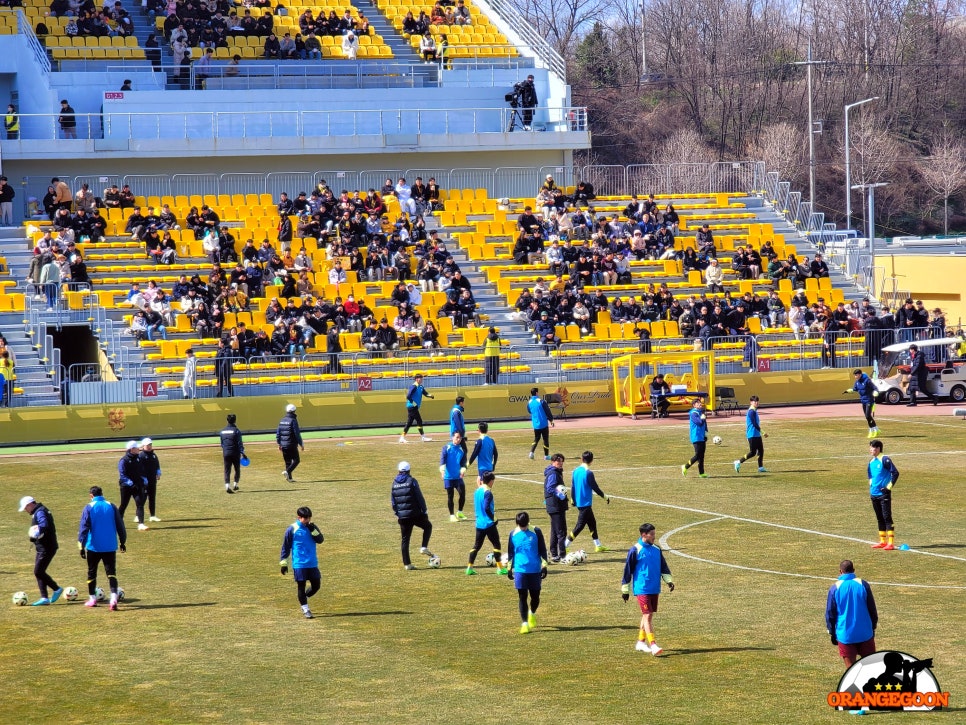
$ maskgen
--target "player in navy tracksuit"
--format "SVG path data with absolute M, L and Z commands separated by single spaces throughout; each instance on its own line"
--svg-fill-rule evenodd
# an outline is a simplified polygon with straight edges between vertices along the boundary
M 749 453 L 734 462 L 735 471 L 740 472 L 741 464 L 757 456 L 758 462 L 758 472 L 762 473 L 767 472 L 763 465 L 764 450 L 763 445 L 763 438 L 768 436 L 762 433 L 758 412 L 759 396 L 752 395 L 746 417 L 746 434 L 749 444 Z
M 321 575 L 319 571 L 316 547 L 324 541 L 323 535 L 317 525 L 311 522 L 312 512 L 309 507 L 300 507 L 297 511 L 297 520 L 287 528 L 283 538 L 280 556 L 280 571 L 284 577 L 288 572 L 288 558 L 291 554 L 293 575 L 298 587 L 297 597 L 305 617 L 310 619 L 314 616 L 308 606 L 308 599 L 319 591 L 321 584 Z M 306 588 L 307 582 L 312 588 Z
M 462 396 L 457 396 L 453 407 L 450 412 L 450 437 L 457 432 L 461 434 L 461 448 L 464 454 L 467 455 L 466 433 L 463 402 L 466 399 Z
M 422 385 L 423 376 L 420 374 L 416 374 L 406 396 L 407 416 L 407 421 L 399 439 L 399 443 L 407 443 L 406 436 L 412 426 L 416 425 L 418 431 L 423 441 L 430 441 L 431 439 L 425 435 L 423 422 L 421 417 L 420 408 L 423 396 L 434 400 L 434 396 L 429 393 Z
M 110 610 L 116 610 L 118 605 L 118 588 L 116 572 L 116 554 L 119 549 L 122 553 L 126 552 L 126 531 L 123 521 L 123 516 L 115 505 L 105 500 L 102 490 L 99 486 L 92 486 L 89 491 L 91 499 L 82 512 L 79 528 L 78 543 L 81 558 L 86 559 L 88 572 L 87 579 L 89 598 L 84 606 L 97 607 L 96 595 L 97 571 L 99 563 L 103 562 L 111 593 L 110 602 Z
M 144 525 L 144 508 L 147 480 L 140 465 L 138 443 L 130 440 L 126 445 L 126 454 L 118 461 L 119 483 L 121 501 L 118 509 L 122 518 L 131 499 L 135 501 L 136 515 L 135 520 L 140 525 Z
M 654 544 L 656 533 L 654 525 L 645 522 L 639 529 L 641 537 L 637 543 L 629 549 L 625 565 L 621 586 L 622 597 L 625 602 L 628 600 L 632 587 L 642 612 L 642 616 L 636 650 L 645 651 L 657 656 L 664 650 L 656 643 L 653 628 L 653 615 L 657 612 L 659 595 L 662 581 L 668 584 L 669 591 L 673 592 L 675 588 L 669 567 L 660 548 Z
M 409 548 L 412 532 L 415 527 L 422 528 L 422 542 L 420 553 L 432 558 L 433 554 L 428 548 L 433 526 L 428 517 L 428 508 L 418 482 L 410 473 L 410 463 L 403 461 L 398 464 L 398 473 L 393 482 L 391 492 L 391 504 L 401 530 L 401 552 L 405 570 L 416 570 L 411 561 Z
M 285 409 L 285 414 L 277 426 L 276 437 L 277 447 L 282 453 L 285 466 L 283 474 L 287 481 L 293 482 L 292 474 L 300 462 L 299 449 L 304 450 L 304 445 L 299 426 L 296 413 L 296 405 L 288 404 Z
M 472 575 L 477 574 L 473 568 L 478 551 L 482 547 L 484 540 L 488 539 L 493 547 L 493 554 L 496 560 L 499 574 L 506 574 L 507 570 L 502 565 L 500 543 L 495 512 L 495 503 L 492 492 L 492 487 L 495 481 L 495 476 L 491 471 L 483 475 L 474 497 L 474 503 L 476 527 L 474 548 L 469 553 L 466 575 Z
M 507 545 L 508 567 L 508 577 L 512 580 L 518 592 L 519 610 L 522 622 L 520 630 L 521 634 L 529 633 L 536 625 L 536 612 L 539 606 L 542 581 L 547 575 L 547 550 L 541 530 L 537 527 L 529 529 L 529 516 L 527 512 L 519 512 L 516 517 L 517 528 L 510 534 Z
M 860 369 L 855 369 L 853 372 L 855 383 L 853 387 L 843 392 L 848 393 L 854 392 L 858 393 L 863 413 L 867 421 L 869 428 L 868 438 L 875 438 L 880 434 L 874 417 L 875 401 L 879 394 L 872 379 Z
M 871 547 L 875 549 L 894 550 L 894 527 L 892 515 L 892 489 L 900 475 L 890 457 L 882 455 L 883 445 L 880 440 L 872 440 L 870 444 L 870 453 L 873 457 L 869 463 L 867 469 L 872 504 L 877 519 L 879 536 L 879 543 Z
M 231 472 L 234 468 L 234 491 L 239 490 L 241 459 L 245 454 L 242 434 L 236 424 L 236 414 L 227 414 L 227 427 L 220 432 L 220 443 L 222 448 L 224 468 L 224 481 L 227 494 L 232 494 L 233 490 L 230 484 Z
M 545 460 L 550 460 L 549 434 L 549 427 L 554 426 L 554 419 L 548 404 L 538 396 L 538 388 L 532 388 L 530 392 L 531 397 L 527 404 L 527 410 L 530 416 L 534 434 L 534 440 L 529 453 L 529 458 L 534 459 L 537 445 L 542 440 Z
M 568 508 L 568 503 L 566 491 L 563 480 L 563 466 L 565 458 L 562 454 L 556 453 L 550 458 L 551 462 L 544 471 L 545 481 L 544 489 L 546 510 L 551 520 L 551 526 L 549 552 L 551 562 L 558 563 L 566 554 L 565 542 L 567 534 L 566 512 Z
M 697 463 L 699 470 L 699 475 L 704 478 L 708 477 L 704 468 L 704 460 L 706 449 L 708 428 L 704 406 L 704 400 L 696 399 L 689 414 L 689 426 L 690 440 L 694 449 L 694 455 L 689 461 L 681 467 L 682 475 L 686 475 L 689 468 Z
M 493 472 L 497 463 L 498 457 L 498 451 L 494 440 L 488 436 L 488 424 L 485 420 L 478 424 L 478 429 L 480 433 L 480 437 L 475 444 L 467 465 L 471 465 L 476 460 L 478 467 L 478 473 L 480 477 L 487 472 Z
M 603 493 L 596 481 L 595 474 L 589 469 L 595 455 L 590 451 L 586 451 L 581 456 L 582 464 L 573 470 L 571 493 L 574 505 L 578 510 L 578 515 L 575 527 L 563 543 L 566 550 L 586 525 L 589 529 L 595 545 L 595 552 L 604 552 L 608 549 L 603 546 L 599 538 L 596 519 L 592 507 L 594 493 L 610 503 L 610 498 Z
M 452 441 L 446 444 L 441 451 L 439 468 L 447 495 L 447 502 L 450 515 L 450 522 L 455 522 L 467 519 L 463 511 L 466 496 L 465 485 L 463 477 L 466 469 L 466 455 L 460 444 L 462 438 L 458 432 L 452 435 Z M 458 492 L 458 507 L 454 512 L 454 496 Z
M 160 522 L 160 518 L 156 517 L 156 502 L 157 484 L 162 474 L 160 462 L 153 448 L 153 441 L 149 438 L 144 438 L 141 442 L 139 460 L 146 483 L 146 495 L 150 522 Z M 148 527 L 141 522 L 139 529 Z
M 41 503 L 37 502 L 31 497 L 26 496 L 21 499 L 19 511 L 31 514 L 31 525 L 38 528 L 36 535 L 29 538 L 36 550 L 34 573 L 40 593 L 40 599 L 34 602 L 32 606 L 41 606 L 50 604 L 58 600 L 63 591 L 47 572 L 47 570 L 58 550 L 58 543 L 54 519 L 50 511 Z M 52 593 L 48 598 L 48 587 Z

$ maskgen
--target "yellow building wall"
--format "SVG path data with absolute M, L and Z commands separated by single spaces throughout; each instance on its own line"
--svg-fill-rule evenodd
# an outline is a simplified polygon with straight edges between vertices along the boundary
M 944 310 L 948 326 L 959 326 L 966 318 L 966 256 L 958 255 L 897 255 L 877 254 L 876 265 L 885 268 L 886 290 L 892 289 L 892 278 L 895 277 L 896 289 L 909 291 L 914 300 L 923 300 L 925 307 L 931 311 L 937 307 Z
M 353 427 L 403 426 L 406 416 L 403 391 L 379 391 L 362 393 L 336 393 L 286 397 L 282 396 L 148 402 L 126 404 L 0 409 L 0 445 L 91 440 L 122 440 L 210 434 L 213 446 L 229 412 L 236 414 L 242 431 L 274 431 L 288 403 L 296 404 L 302 429 L 344 429 L 349 435 Z M 764 405 L 844 401 L 841 391 L 853 383 L 850 369 L 716 376 L 716 385 L 733 387 L 739 401 L 745 402 L 752 393 L 760 396 Z M 465 398 L 466 417 L 470 423 L 481 420 L 529 419 L 525 408 L 531 385 L 475 387 L 459 391 Z M 562 384 L 555 386 L 540 386 L 540 394 L 559 392 L 567 403 L 566 416 L 616 415 L 612 379 Z M 425 399 L 421 411 L 427 425 L 446 424 L 457 393 L 454 389 L 438 390 L 436 399 Z

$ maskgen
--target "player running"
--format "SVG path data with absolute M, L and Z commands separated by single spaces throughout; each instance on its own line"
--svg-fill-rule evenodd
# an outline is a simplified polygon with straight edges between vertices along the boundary
M 708 428 L 703 399 L 693 400 L 693 407 L 689 414 L 689 426 L 690 438 L 694 451 L 694 456 L 686 463 L 681 466 L 682 475 L 686 476 L 688 469 L 697 463 L 700 477 L 708 478 L 704 466 L 704 460 L 706 449 Z
M 492 487 L 495 481 L 495 476 L 492 472 L 488 472 L 482 476 L 474 497 L 474 505 L 476 517 L 476 533 L 474 547 L 469 553 L 468 564 L 466 571 L 466 575 L 475 575 L 476 571 L 473 567 L 477 554 L 485 539 L 489 540 L 493 547 L 493 555 L 496 561 L 498 575 L 504 575 L 508 573 L 501 559 L 500 541 L 495 514 L 495 503 L 492 491 Z
M 758 460 L 758 473 L 764 473 L 768 471 L 763 465 L 764 452 L 763 439 L 768 435 L 762 433 L 759 416 L 757 411 L 759 406 L 759 396 L 751 395 L 749 407 L 746 413 L 746 434 L 749 444 L 749 453 L 734 462 L 735 473 L 740 473 L 741 464 L 757 456 Z
M 892 516 L 892 488 L 898 480 L 900 474 L 890 457 L 882 455 L 883 443 L 879 440 L 872 440 L 870 444 L 870 453 L 873 457 L 869 463 L 867 469 L 872 505 L 878 522 L 879 543 L 872 546 L 873 549 L 894 550 L 894 526 Z
M 485 420 L 478 424 L 480 436 L 475 444 L 467 465 L 472 465 L 475 460 L 478 466 L 478 473 L 480 477 L 487 472 L 494 472 L 498 457 L 498 451 L 494 439 L 488 436 L 488 424 Z
M 434 396 L 429 393 L 422 385 L 423 374 L 416 374 L 406 396 L 407 416 L 407 421 L 399 439 L 399 443 L 408 443 L 406 436 L 412 426 L 416 425 L 418 431 L 423 442 L 431 442 L 432 438 L 425 436 L 424 427 L 420 412 L 420 408 L 423 396 L 434 400 Z
M 547 550 L 541 530 L 537 527 L 529 529 L 529 516 L 527 512 L 519 512 L 516 517 L 517 526 L 508 538 L 507 552 L 509 564 L 506 575 L 513 581 L 519 597 L 519 610 L 522 622 L 520 629 L 520 634 L 528 634 L 536 625 L 536 612 L 539 606 L 542 581 L 547 575 Z
M 642 610 L 642 615 L 636 651 L 648 651 L 655 656 L 660 655 L 663 650 L 656 642 L 653 630 L 653 615 L 657 612 L 659 595 L 662 580 L 667 583 L 670 593 L 675 589 L 670 570 L 661 549 L 654 545 L 655 527 L 648 522 L 640 526 L 640 539 L 628 552 L 623 575 L 621 590 L 623 601 L 627 601 L 632 589 Z
M 869 428 L 868 438 L 872 439 L 879 436 L 879 431 L 874 417 L 875 401 L 879 394 L 872 379 L 860 369 L 852 370 L 855 382 L 853 387 L 842 392 L 845 394 L 854 392 L 858 393 L 863 414 L 867 421 Z
M 297 511 L 297 520 L 286 529 L 283 539 L 280 556 L 280 570 L 282 577 L 288 574 L 288 558 L 290 554 L 292 559 L 293 576 L 297 585 L 297 598 L 305 618 L 312 619 L 313 615 L 308 605 L 308 599 L 319 591 L 321 583 L 321 575 L 318 568 L 317 545 L 323 543 L 324 537 L 317 525 L 311 522 L 312 512 L 309 507 L 300 507 Z M 307 588 L 305 584 L 310 584 L 312 588 Z
M 583 529 L 588 526 L 595 545 L 595 552 L 599 553 L 609 551 L 606 547 L 602 545 L 598 535 L 596 519 L 592 507 L 594 493 L 610 504 L 610 498 L 602 492 L 590 467 L 595 455 L 590 451 L 586 451 L 581 456 L 582 464 L 573 470 L 571 493 L 573 502 L 578 511 L 578 516 L 574 529 L 565 540 L 564 545 L 565 549 L 569 547 Z

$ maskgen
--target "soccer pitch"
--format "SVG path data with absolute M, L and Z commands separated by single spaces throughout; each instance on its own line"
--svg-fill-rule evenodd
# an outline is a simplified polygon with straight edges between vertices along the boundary
M 0 608 L 0 668 L 6 722 L 228 722 L 534 722 L 801 723 L 842 721 L 825 701 L 845 669 L 824 628 L 825 597 L 843 557 L 854 560 L 857 575 L 871 582 L 880 614 L 876 645 L 934 659 L 933 671 L 961 719 L 966 687 L 966 495 L 963 487 L 966 426 L 944 418 L 880 419 L 885 449 L 902 473 L 893 495 L 897 543 L 908 543 L 912 551 L 871 551 L 877 532 L 866 480 L 867 430 L 856 406 L 854 418 L 771 421 L 763 410 L 767 474 L 757 474 L 751 461 L 736 475 L 731 462 L 746 451 L 743 418 L 711 418 L 709 432 L 725 442 L 708 450 L 708 480 L 679 468 L 691 454 L 685 421 L 600 428 L 583 421 L 561 422 L 551 432 L 551 450 L 566 455 L 565 481 L 585 449 L 594 451 L 597 480 L 613 502 L 594 501 L 601 538 L 612 551 L 596 554 L 586 529 L 572 546 L 589 551 L 587 564 L 550 566 L 534 633 L 521 636 L 513 585 L 477 560 L 478 577 L 463 574 L 473 541 L 472 494 L 475 484 L 467 475 L 467 523 L 450 523 L 437 465 L 446 432 L 431 432 L 434 442 L 399 445 L 393 435 L 339 439 L 309 438 L 293 484 L 285 482 L 275 441 L 245 441 L 252 465 L 244 470 L 239 495 L 224 494 L 219 446 L 177 447 L 155 440 L 162 466 L 157 525 L 138 533 L 127 511 L 128 553 L 118 556 L 118 578 L 128 597 L 117 612 L 84 608 L 86 569 L 76 550 L 77 523 L 90 485 L 102 485 L 109 500 L 118 503 L 116 466 L 124 441 L 111 450 L 0 457 L 5 502 L 0 517 L 0 579 L 6 604 Z M 634 651 L 640 611 L 619 597 L 623 560 L 643 521 L 654 523 L 678 588 L 662 593 L 655 623 L 661 658 Z M 494 492 L 504 548 L 516 512 L 524 509 L 547 536 L 550 524 L 542 505 L 543 460 L 528 461 L 530 430 L 490 429 L 501 451 Z M 27 514 L 17 514 L 16 501 L 30 494 L 54 512 L 61 548 L 49 571 L 60 584 L 81 589 L 80 599 L 47 607 L 14 607 L 9 597 L 19 589 L 36 599 Z M 434 527 L 431 549 L 442 558 L 441 570 L 426 569 L 416 530 L 411 553 L 419 571 L 404 572 L 388 492 L 398 461 L 409 460 L 426 497 Z M 292 577 L 278 574 L 281 536 L 301 505 L 311 506 L 326 541 L 318 547 L 323 590 L 310 602 L 316 619 L 302 618 Z

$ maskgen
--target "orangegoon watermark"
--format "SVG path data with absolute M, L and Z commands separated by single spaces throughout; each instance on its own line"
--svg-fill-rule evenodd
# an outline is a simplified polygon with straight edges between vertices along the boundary
M 833 708 L 857 711 L 859 715 L 868 710 L 931 711 L 949 707 L 949 692 L 943 692 L 932 670 L 933 662 L 931 658 L 922 660 L 905 653 L 894 651 L 880 651 L 861 659 L 846 670 L 835 692 L 828 693 L 827 704 Z

